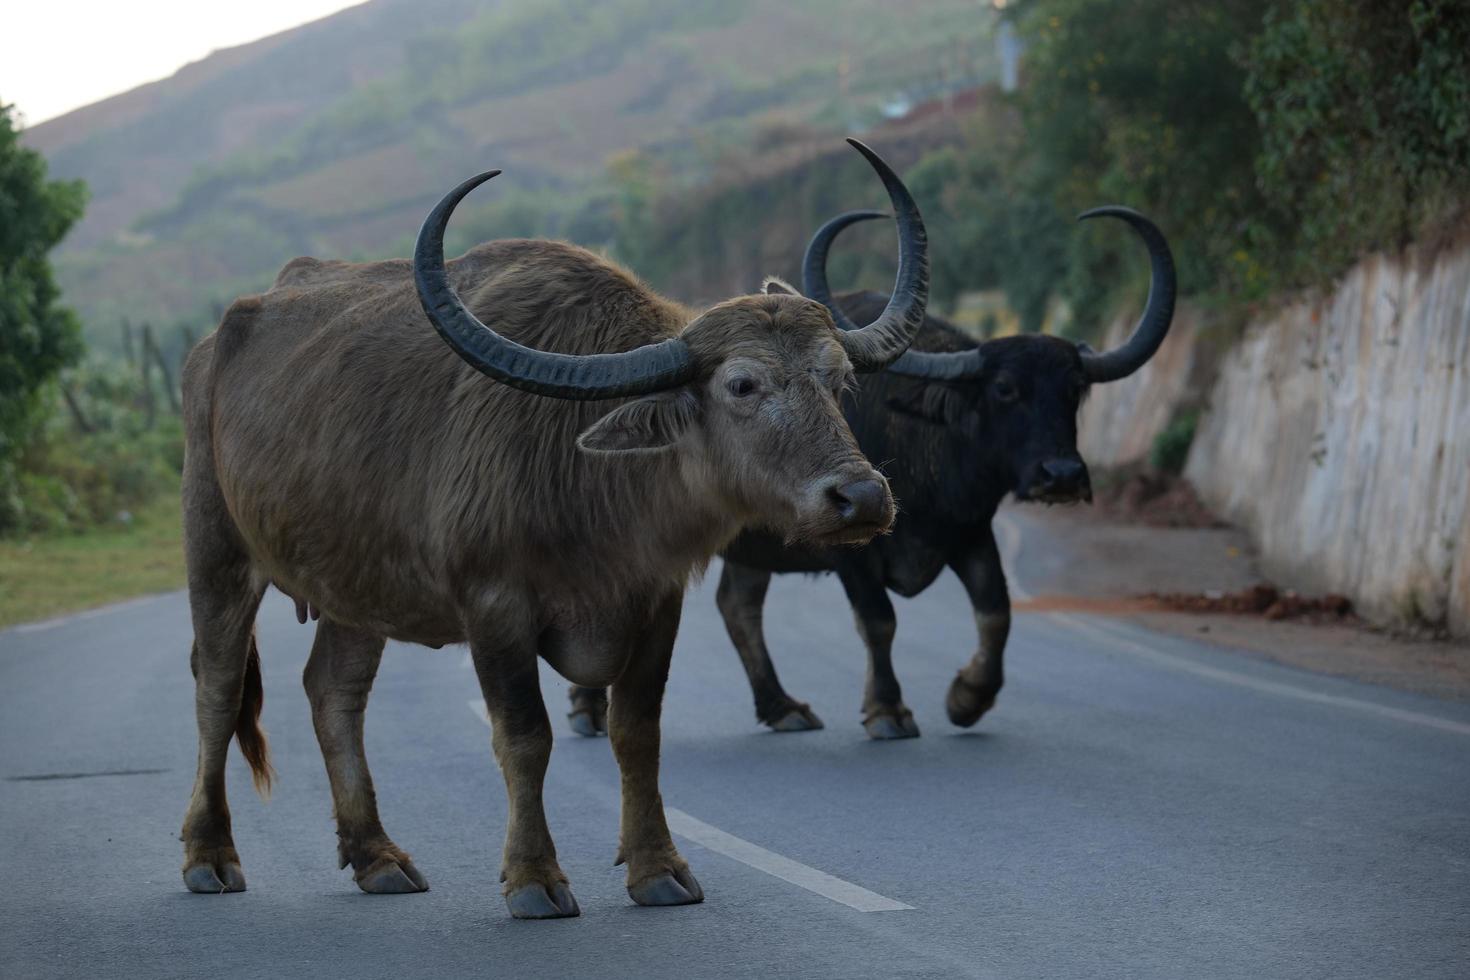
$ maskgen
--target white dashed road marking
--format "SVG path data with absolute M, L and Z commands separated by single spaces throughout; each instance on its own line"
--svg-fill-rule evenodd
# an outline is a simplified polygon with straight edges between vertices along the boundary
M 675 808 L 665 807 L 665 814 L 671 831 L 708 849 L 861 912 L 913 910 L 913 906 L 883 896 L 857 885 L 773 852 L 719 829 Z
M 719 854 L 860 912 L 875 912 L 913 910 L 913 906 L 883 896 L 860 886 L 806 865 L 733 835 L 675 808 L 665 806 L 665 815 L 671 832 Z M 482 700 L 470 700 L 468 704 L 473 713 L 488 727 L 490 722 Z

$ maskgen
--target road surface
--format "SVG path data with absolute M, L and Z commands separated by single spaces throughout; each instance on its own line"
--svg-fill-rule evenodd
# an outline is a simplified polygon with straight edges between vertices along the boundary
M 188 895 L 181 884 L 178 830 L 193 777 L 195 744 L 186 599 L 178 593 L 0 633 L 0 834 L 4 841 L 0 920 L 0 977 L 179 977 L 1039 977 L 1470 977 L 1470 708 L 1297 672 L 1110 621 L 1075 615 L 1020 615 L 1012 634 L 1007 686 L 996 709 L 971 732 L 951 727 L 941 707 L 947 684 L 976 641 L 961 586 L 950 576 L 899 609 L 895 662 L 924 737 L 902 742 L 870 743 L 858 723 L 864 661 L 836 580 L 788 575 L 771 588 L 766 627 L 786 687 L 826 719 L 824 732 L 774 735 L 756 727 L 744 679 L 712 602 L 717 571 L 688 597 L 665 710 L 663 786 L 673 825 L 708 897 L 701 907 L 645 909 L 630 904 L 614 859 L 616 774 L 607 742 L 565 735 L 565 682 L 546 670 L 542 683 L 559 732 L 546 789 L 552 831 L 584 914 L 577 920 L 520 923 L 507 917 L 497 880 L 506 805 L 465 650 L 389 646 L 367 718 L 368 747 L 386 826 L 431 881 L 426 895 L 363 896 L 337 864 L 328 789 L 299 680 L 312 637 L 280 595 L 268 596 L 259 624 L 266 690 L 265 718 L 281 779 L 270 803 L 255 798 L 236 750 L 229 771 L 235 828 L 250 891 L 225 897 Z M 1038 591 L 1052 557 L 1021 542 L 1018 580 Z

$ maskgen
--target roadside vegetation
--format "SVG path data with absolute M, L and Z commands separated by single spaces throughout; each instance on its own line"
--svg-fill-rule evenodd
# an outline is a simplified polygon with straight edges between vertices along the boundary
M 182 462 L 182 431 L 178 414 L 177 372 L 148 329 L 128 333 L 122 359 L 87 354 L 76 317 L 60 302 L 47 255 L 81 214 L 87 193 L 79 182 L 50 181 L 40 155 L 19 145 L 11 108 L 0 105 L 0 626 L 176 586 L 183 582 L 177 492 Z
M 127 513 L 126 519 L 112 519 L 82 532 L 14 537 L 0 541 L 0 628 L 138 596 L 180 588 L 184 580 L 178 496 L 172 493 L 159 495 L 139 511 Z
M 1398 248 L 1464 222 L 1470 194 L 1470 6 L 1456 0 L 1414 0 L 1401 4 L 1364 4 L 1348 0 L 1242 0 L 1227 4 L 1171 0 L 1020 0 L 1004 13 L 1026 45 L 1018 92 L 981 98 L 964 121 L 904 165 L 935 244 L 934 301 L 942 311 L 967 291 L 1001 289 L 1025 330 L 1039 330 L 1060 303 L 1071 315 L 1060 320 L 1072 335 L 1091 338 L 1146 272 L 1132 242 L 1113 227 L 1076 226 L 1073 216 L 1099 203 L 1124 203 L 1145 211 L 1167 231 L 1178 260 L 1182 293 L 1236 321 L 1283 291 L 1325 285 L 1367 251 Z M 657 157 L 622 169 L 617 249 L 654 283 L 689 290 L 690 247 L 698 245 L 699 265 L 721 270 L 762 249 L 769 224 L 750 220 L 778 203 L 793 240 L 781 245 L 796 255 L 803 237 L 837 211 L 872 203 L 824 154 L 811 153 L 799 162 L 747 181 L 718 182 L 690 191 L 662 179 Z M 833 282 L 876 286 L 886 282 L 886 235 L 850 234 L 832 261 Z M 894 128 L 892 139 L 912 140 L 911 134 Z

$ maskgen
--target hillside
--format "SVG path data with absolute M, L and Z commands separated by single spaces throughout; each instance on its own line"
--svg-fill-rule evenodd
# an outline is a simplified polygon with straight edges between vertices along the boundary
M 733 155 L 757 157 L 789 142 L 864 130 L 905 104 L 988 75 L 990 16 L 971 0 L 820 0 L 794 5 L 775 0 L 498 0 L 373 0 L 323 20 L 209 57 L 168 78 L 29 129 L 25 141 L 46 153 L 56 176 L 85 178 L 94 195 L 86 218 L 58 252 L 58 276 L 94 340 L 109 341 L 120 317 L 204 324 L 214 304 L 265 285 L 284 261 L 297 254 L 363 257 L 405 253 L 424 211 L 450 183 L 490 165 L 508 174 L 456 224 L 460 238 L 553 233 L 600 246 L 610 242 L 618 188 L 609 168 L 653 159 L 664 186 L 701 186 Z
M 747 288 L 766 274 L 776 274 L 798 283 L 804 246 L 813 232 L 834 214 L 859 207 L 885 207 L 884 198 L 869 169 L 834 135 L 782 133 L 780 144 L 754 156 L 731 154 L 696 188 L 664 188 L 655 181 L 641 187 L 641 222 L 625 215 L 619 229 L 618 250 L 649 283 L 673 295 L 712 301 Z M 1017 128 L 1017 120 L 996 85 L 966 89 L 912 106 L 902 117 L 884 120 L 863 131 L 863 139 L 901 172 L 923 210 L 931 244 L 931 308 L 954 316 L 959 281 L 969 290 L 984 284 L 985 269 L 953 269 L 957 229 L 971 203 L 952 200 L 933 177 L 933 160 L 945 151 L 964 153 L 978 131 L 989 139 Z M 887 287 L 895 273 L 894 231 L 890 223 L 872 222 L 844 232 L 827 265 L 834 289 Z M 652 169 L 658 165 L 657 154 L 629 161 Z

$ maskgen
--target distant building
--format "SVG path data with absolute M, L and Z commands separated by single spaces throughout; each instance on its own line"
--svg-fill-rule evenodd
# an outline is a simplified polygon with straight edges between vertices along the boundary
M 906 117 L 914 108 L 914 102 L 905 95 L 896 95 L 883 104 L 881 111 L 884 117 L 891 120 Z

